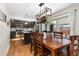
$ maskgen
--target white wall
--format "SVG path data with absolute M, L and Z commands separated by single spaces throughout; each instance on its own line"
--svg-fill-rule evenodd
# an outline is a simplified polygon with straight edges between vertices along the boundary
M 0 20 L 0 56 L 6 55 L 7 52 L 10 45 L 10 27 L 6 25 L 8 24 Z M 4 11 L 4 15 L 5 14 L 9 17 L 9 12 L 8 14 L 7 9 L 5 5 L 0 3 L 0 9 L 3 13 Z M 7 19 L 9 20 L 9 18 Z
M 79 9 L 77 9 L 76 16 L 77 14 L 76 19 L 78 19 L 74 22 L 76 22 L 75 27 L 76 25 L 75 30 L 75 34 L 78 35 L 79 35 Z

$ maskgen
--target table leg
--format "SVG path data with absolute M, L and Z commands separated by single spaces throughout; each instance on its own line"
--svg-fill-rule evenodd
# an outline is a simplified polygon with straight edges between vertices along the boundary
M 67 48 L 67 56 L 70 56 L 70 45 L 68 45 Z
M 51 56 L 57 56 L 57 50 L 53 50 L 52 52 L 51 50 Z
M 30 48 L 31 48 L 30 52 L 32 52 L 32 44 L 31 42 Z

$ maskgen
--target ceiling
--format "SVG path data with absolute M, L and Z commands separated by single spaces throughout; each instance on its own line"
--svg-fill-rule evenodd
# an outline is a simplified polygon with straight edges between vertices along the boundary
M 6 3 L 6 6 L 11 16 L 23 17 L 24 18 L 26 16 L 30 18 L 35 18 L 35 16 L 38 12 L 39 14 L 40 9 L 39 5 L 38 7 L 39 3 Z M 58 11 L 64 8 L 70 6 L 68 5 L 72 5 L 69 3 L 45 3 L 45 6 L 51 8 L 53 12 L 53 13 Z M 42 8 L 43 8 L 43 7 L 42 6 Z

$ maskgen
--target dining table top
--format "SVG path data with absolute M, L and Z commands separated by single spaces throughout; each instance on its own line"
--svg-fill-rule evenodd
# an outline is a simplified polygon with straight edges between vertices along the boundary
M 61 40 L 55 40 L 55 42 L 52 38 L 52 40 L 49 40 L 45 38 L 43 40 L 43 45 L 49 49 L 51 50 L 55 50 L 61 48 L 70 44 L 72 42 L 68 39 L 63 39 L 62 43 Z

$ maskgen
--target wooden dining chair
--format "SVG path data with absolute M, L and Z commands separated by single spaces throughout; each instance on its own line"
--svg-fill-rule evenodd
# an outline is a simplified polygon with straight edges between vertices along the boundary
M 47 36 L 47 41 L 52 42 L 52 38 L 53 38 L 51 33 L 48 33 Z
M 63 32 L 54 32 L 54 41 L 57 40 L 59 40 L 60 38 L 62 44 L 63 42 Z
M 34 53 L 35 56 L 39 55 L 43 55 L 42 52 L 43 51 L 42 46 L 42 39 L 43 35 L 41 33 L 37 33 L 35 41 L 35 55 Z
M 63 44 L 63 32 L 54 32 L 54 42 L 55 42 L 58 44 L 59 43 L 58 40 L 61 40 L 60 43 Z M 64 48 L 62 48 L 57 51 L 58 54 L 56 55 L 62 56 L 66 55 L 64 54 L 62 49 Z M 55 41 L 55 40 L 56 40 L 57 41 Z
M 68 37 L 70 33 L 70 29 L 66 29 L 62 30 L 62 31 L 64 35 L 64 37 L 68 38 Z
M 79 35 L 73 35 L 75 36 L 70 36 L 71 43 L 70 46 L 70 55 L 73 56 L 78 56 L 79 54 Z
M 31 53 L 33 51 L 35 47 L 35 44 L 36 34 L 37 36 L 36 32 L 31 32 L 30 35 L 32 40 L 31 41 L 31 51 L 30 49 Z
M 45 49 L 42 42 L 43 38 L 43 34 L 41 33 L 37 33 L 35 43 L 35 54 L 33 55 L 38 56 L 45 56 L 50 53 L 49 52 L 49 51 Z

